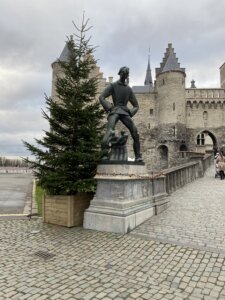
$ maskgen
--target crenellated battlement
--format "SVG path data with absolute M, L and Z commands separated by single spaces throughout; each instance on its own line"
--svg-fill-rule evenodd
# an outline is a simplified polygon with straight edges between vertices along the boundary
M 186 103 L 187 107 L 187 108 L 198 109 L 221 109 L 225 108 L 225 97 L 224 99 L 220 99 L 214 100 L 215 99 L 209 100 L 210 99 L 200 100 L 195 100 L 197 99 L 190 101 L 192 100 L 187 99 Z

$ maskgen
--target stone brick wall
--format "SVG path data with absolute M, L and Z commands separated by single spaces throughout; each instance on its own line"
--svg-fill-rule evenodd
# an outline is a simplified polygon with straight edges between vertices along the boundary
M 185 116 L 186 118 L 185 109 L 185 73 L 178 71 L 171 71 L 169 72 L 165 72 L 158 75 L 156 79 L 156 89 L 158 93 L 157 100 L 159 104 L 159 122 L 162 123 L 177 123 L 177 122 L 185 124 L 186 123 Z

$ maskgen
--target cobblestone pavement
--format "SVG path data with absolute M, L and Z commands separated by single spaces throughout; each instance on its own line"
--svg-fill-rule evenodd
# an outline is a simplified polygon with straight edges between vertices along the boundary
M 191 210 L 191 203 L 195 204 L 195 210 L 189 215 L 192 231 L 190 232 L 188 225 L 188 214 L 180 215 L 185 209 L 185 203 L 177 207 L 177 214 L 172 214 L 172 208 L 177 205 L 180 190 L 171 196 L 171 209 L 159 216 L 167 226 L 166 220 L 168 216 L 168 227 L 173 234 L 174 243 L 166 243 L 149 239 L 149 232 L 147 224 L 156 231 L 157 226 L 161 226 L 156 217 L 139 227 L 136 233 L 123 235 L 85 230 L 81 228 L 67 228 L 44 224 L 41 218 L 26 220 L 0 219 L 0 300 L 26 299 L 31 300 L 58 299 L 107 300 L 114 299 L 119 300 L 126 299 L 155 300 L 159 299 L 190 300 L 200 299 L 209 300 L 225 300 L 225 253 L 214 253 L 214 248 L 207 251 L 188 245 L 188 240 L 193 233 L 206 231 L 222 235 L 224 218 L 222 208 L 222 199 L 219 194 L 220 187 L 225 186 L 225 182 L 215 179 L 208 173 L 206 183 L 213 183 L 211 188 L 206 184 L 204 191 L 201 180 L 184 188 L 184 194 L 193 189 L 192 194 L 189 194 L 187 211 Z M 169 221 L 172 216 L 177 217 L 177 228 L 179 228 L 182 218 L 186 226 L 186 233 L 181 233 L 176 228 L 174 220 Z M 183 246 L 175 245 L 176 239 L 182 235 L 187 238 Z M 141 238 L 135 234 L 144 228 L 148 238 Z M 200 199 L 208 191 L 208 197 L 212 199 L 200 204 Z M 169 229 L 167 235 L 158 237 L 169 240 Z M 184 201 L 182 195 L 180 203 Z M 194 229 L 198 225 L 200 229 Z M 199 201 L 196 199 L 199 194 Z M 208 223 L 204 220 L 208 218 Z
M 170 195 L 170 208 L 161 214 L 152 218 L 134 230 L 132 233 L 151 239 L 195 248 L 225 254 L 225 180 L 215 179 L 215 170 L 213 165 L 208 170 L 204 178 L 201 178 L 187 185 Z

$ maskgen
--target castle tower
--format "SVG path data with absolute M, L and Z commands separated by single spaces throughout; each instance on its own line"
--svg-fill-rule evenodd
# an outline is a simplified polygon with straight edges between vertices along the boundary
M 52 91 L 51 95 L 53 99 L 57 100 L 56 90 L 55 88 L 57 77 L 62 77 L 63 75 L 62 69 L 61 68 L 59 64 L 59 61 L 66 62 L 70 61 L 69 60 L 69 50 L 67 44 L 68 43 L 66 43 L 62 52 L 59 58 L 52 63 Z
M 157 97 L 159 116 L 160 131 L 160 135 L 163 140 L 177 141 L 181 140 L 185 140 L 186 130 L 185 90 L 185 78 L 186 76 L 184 68 L 180 68 L 180 65 L 172 47 L 172 44 L 168 44 L 162 63 L 160 64 L 160 68 L 156 68 L 156 83 Z
M 63 73 L 59 63 L 59 61 L 64 62 L 68 62 L 70 54 L 67 43 L 66 43 L 60 56 L 57 60 L 52 63 L 52 98 L 57 100 L 57 97 L 55 87 L 56 81 L 58 77 L 63 77 Z M 90 77 L 96 77 L 98 78 L 97 97 L 98 99 L 98 94 L 105 88 L 106 84 L 106 80 L 107 79 L 103 78 L 103 74 L 104 73 L 100 72 L 100 66 L 99 68 L 96 64 L 95 67 L 90 73 Z M 92 55 L 92 59 L 94 60 L 94 58 Z
M 220 68 L 220 78 L 221 88 L 225 88 L 225 62 Z

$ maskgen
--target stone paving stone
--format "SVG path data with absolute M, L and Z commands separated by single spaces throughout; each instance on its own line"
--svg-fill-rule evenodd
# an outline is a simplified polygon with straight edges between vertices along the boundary
M 170 195 L 170 207 L 162 213 L 150 219 L 130 233 L 148 239 L 157 240 L 163 242 L 199 249 L 225 254 L 225 238 L 224 233 L 225 223 L 225 219 L 224 215 L 225 207 L 224 195 L 225 185 L 224 181 L 218 180 L 214 178 L 215 166 L 211 166 L 206 173 L 204 177 L 188 184 Z
M 62 299 L 72 300 L 125 299 L 155 300 L 160 299 L 186 299 L 221 300 L 225 298 L 225 254 L 223 250 L 225 238 L 221 238 L 224 233 L 224 205 L 222 199 L 218 200 L 219 192 L 215 192 L 215 199 L 208 200 L 209 196 L 200 188 L 200 198 L 197 199 L 195 182 L 188 185 L 187 193 L 190 189 L 188 205 L 184 203 L 184 195 L 171 195 L 171 208 L 157 217 L 161 219 L 163 226 L 154 218 L 136 229 L 148 234 L 152 230 L 157 233 L 154 239 L 140 237 L 133 234 L 123 235 L 85 230 L 81 228 L 66 228 L 42 223 L 42 219 L 24 220 L 0 220 L 0 269 L 5 271 L 0 273 L 0 299 L 20 300 L 25 299 L 51 300 Z M 215 246 L 220 241 L 220 246 L 215 254 L 205 246 L 198 247 L 206 237 L 204 245 L 211 244 L 214 239 Z M 49 259 L 44 259 L 35 255 L 36 251 L 44 251 L 56 255 Z M 155 240 L 158 234 L 160 239 L 168 239 L 170 231 L 178 245 Z M 224 183 L 209 176 L 204 179 L 198 180 L 201 187 L 201 180 L 211 181 L 216 187 Z M 33 228 L 41 230 L 38 234 L 30 234 Z M 170 210 L 173 205 L 177 205 L 178 211 Z M 194 184 L 195 193 L 191 191 Z M 181 244 L 184 236 L 186 242 Z M 183 226 L 181 221 L 182 216 L 184 221 Z M 212 216 L 208 213 L 212 209 Z M 204 219 L 208 217 L 208 223 Z M 214 207 L 211 202 L 218 206 Z M 219 213 L 214 216 L 215 211 Z M 191 242 L 192 247 L 187 243 Z M 175 223 L 177 218 L 177 228 Z M 203 232 L 207 229 L 207 234 Z

